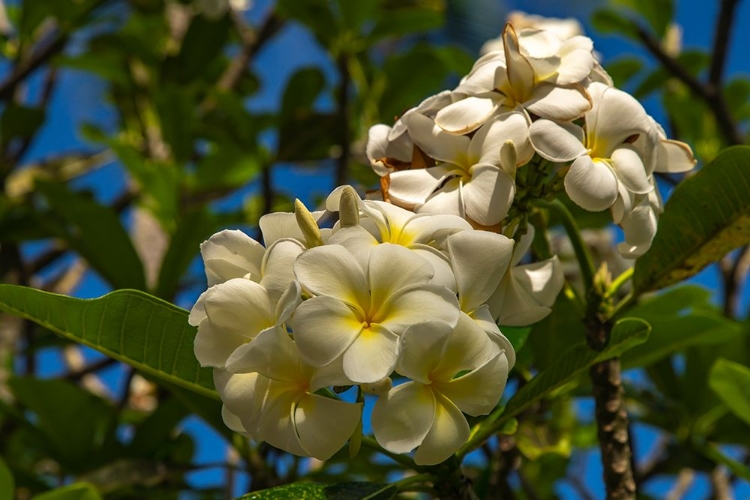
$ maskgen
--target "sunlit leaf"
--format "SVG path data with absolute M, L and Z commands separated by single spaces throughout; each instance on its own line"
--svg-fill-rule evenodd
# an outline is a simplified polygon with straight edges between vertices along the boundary
M 750 146 L 737 146 L 725 150 L 710 164 L 678 185 L 669 199 L 660 220 L 657 234 L 649 251 L 636 261 L 633 282 L 636 293 L 663 288 L 694 275 L 707 265 L 720 259 L 728 252 L 750 242 Z
M 716 361 L 711 370 L 709 376 L 709 385 L 711 388 L 734 414 L 750 425 L 750 368 L 728 360 L 721 358 Z
M 97 489 L 93 485 L 86 483 L 76 483 L 55 489 L 33 497 L 32 500 L 103 500 Z
M 148 294 L 133 290 L 119 290 L 96 299 L 78 299 L 15 285 L 0 285 L 0 309 L 35 322 L 71 340 L 93 348 L 111 357 L 129 364 L 145 373 L 202 394 L 216 398 L 211 370 L 200 366 L 193 353 L 195 329 L 187 323 L 188 312 Z
M 329 485 L 313 483 L 295 483 L 289 485 L 281 486 L 253 493 L 242 497 L 237 500 L 388 500 L 394 497 L 397 492 L 397 486 L 368 483 L 344 483 Z

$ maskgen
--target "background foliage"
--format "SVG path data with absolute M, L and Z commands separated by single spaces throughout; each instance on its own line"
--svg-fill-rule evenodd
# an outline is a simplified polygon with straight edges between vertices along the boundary
M 199 243 L 221 228 L 239 227 L 256 237 L 259 216 L 273 210 L 290 211 L 294 195 L 312 204 L 331 187 L 347 182 L 366 188 L 378 184 L 363 156 L 368 127 L 393 118 L 428 95 L 450 87 L 470 69 L 480 43 L 500 32 L 505 9 L 492 2 L 447 0 L 282 0 L 256 3 L 247 11 L 217 0 L 25 0 L 0 4 L 0 295 L 0 370 L 0 499 L 228 498 L 305 478 L 325 485 L 296 485 L 283 497 L 392 498 L 398 488 L 384 484 L 400 478 L 404 466 L 379 454 L 368 440 L 354 460 L 345 449 L 324 465 L 241 440 L 222 424 L 209 370 L 200 369 L 192 354 L 192 332 L 185 309 L 206 285 L 196 258 Z M 587 367 L 600 360 L 621 354 L 637 482 L 642 497 L 739 498 L 750 495 L 750 353 L 746 277 L 750 261 L 750 150 L 744 145 L 750 110 L 750 79 L 726 71 L 737 1 L 724 0 L 712 24 L 715 35 L 709 47 L 681 49 L 671 24 L 682 1 L 615 0 L 588 10 L 572 2 L 570 10 L 589 15 L 596 33 L 619 37 L 618 54 L 605 54 L 604 63 L 618 85 L 632 91 L 669 129 L 669 136 L 692 144 L 703 168 L 682 184 L 677 174 L 658 178 L 663 194 L 672 194 L 651 252 L 636 262 L 632 284 L 618 282 L 599 296 L 602 304 L 620 303 L 611 316 L 619 319 L 607 349 L 599 354 L 586 347 L 582 311 L 571 290 L 580 287 L 580 274 L 568 250 L 570 292 L 560 296 L 551 316 L 532 328 L 507 330 L 519 353 L 503 414 L 491 425 L 476 432 L 501 432 L 466 457 L 464 470 L 480 498 L 594 498 L 603 493 Z M 615 276 L 627 266 L 613 255 L 612 233 L 595 214 L 573 212 L 586 240 Z M 712 288 L 682 283 L 658 294 L 646 293 L 674 285 L 714 261 Z M 550 217 L 551 240 L 535 242 L 538 257 L 548 244 L 565 253 L 562 220 Z M 50 293 L 88 297 L 121 290 L 87 302 Z M 67 121 L 75 108 L 86 109 L 85 120 Z

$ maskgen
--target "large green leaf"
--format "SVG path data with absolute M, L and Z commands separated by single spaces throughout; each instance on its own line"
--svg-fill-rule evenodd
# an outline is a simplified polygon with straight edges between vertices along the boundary
M 517 415 L 527 407 L 573 379 L 594 364 L 620 355 L 629 349 L 646 341 L 649 335 L 650 327 L 645 321 L 633 318 L 626 318 L 617 322 L 612 330 L 609 345 L 601 352 L 590 349 L 584 342 L 579 343 L 560 355 L 559 359 L 532 379 L 529 383 L 524 386 L 510 399 L 502 416 L 503 422 Z
M 143 267 L 128 235 L 115 212 L 110 208 L 102 205 L 83 193 L 72 192 L 64 185 L 37 181 L 37 188 L 45 197 L 51 210 L 49 216 L 42 220 L 44 227 L 51 233 L 67 241 L 69 245 L 83 256 L 95 270 L 115 288 L 128 288 L 145 289 L 145 283 Z
M 76 483 L 55 489 L 33 497 L 32 500 L 102 500 L 101 496 L 93 485 L 86 483 Z
M 393 485 L 366 483 L 344 483 L 329 485 L 314 483 L 296 483 L 264 490 L 244 496 L 240 500 L 388 500 L 394 497 L 397 492 L 397 487 Z
M 712 389 L 735 415 L 750 425 L 750 368 L 728 360 L 721 358 L 716 361 L 711 370 L 709 376 L 709 385 Z
M 75 385 L 62 380 L 47 380 L 32 378 L 13 378 L 8 382 L 16 400 L 36 415 L 35 425 L 44 437 L 45 446 L 53 457 L 75 471 L 85 470 L 95 460 L 104 444 L 104 440 L 113 429 L 116 418 L 114 408 L 102 399 Z
M 638 366 L 648 366 L 673 353 L 694 346 L 722 345 L 742 335 L 742 328 L 740 324 L 724 316 L 710 302 L 711 293 L 702 287 L 692 286 L 679 286 L 642 303 L 627 312 L 629 316 L 645 319 L 651 326 L 651 334 L 648 341 L 628 351 L 622 356 L 623 369 Z
M 663 288 L 694 275 L 707 265 L 718 260 L 733 249 L 750 242 L 750 146 L 736 146 L 725 150 L 712 162 L 696 174 L 685 180 L 677 187 L 667 203 L 651 248 L 646 254 L 637 260 L 634 273 L 634 288 L 636 293 Z
M 206 368 L 201 368 L 193 353 L 195 329 L 187 323 L 187 311 L 145 293 L 133 290 L 119 290 L 96 299 L 78 299 L 15 285 L 0 285 L 0 309 L 35 322 L 69 339 L 90 347 L 156 377 L 214 398 L 218 397 L 214 390 L 212 371 Z

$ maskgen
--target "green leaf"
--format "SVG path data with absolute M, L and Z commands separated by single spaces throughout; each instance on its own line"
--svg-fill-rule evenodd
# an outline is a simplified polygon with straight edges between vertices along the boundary
M 639 59 L 634 57 L 623 57 L 606 64 L 606 68 L 607 72 L 613 80 L 616 86 L 620 88 L 625 86 L 629 80 L 639 72 L 643 66 L 643 62 Z
M 532 330 L 532 327 L 509 327 L 505 326 L 500 330 L 503 334 L 510 342 L 516 352 L 518 352 L 524 345 L 528 337 Z
M 65 486 L 34 496 L 31 500 L 102 500 L 102 497 L 93 485 L 86 483 L 77 483 Z
M 526 344 L 533 354 L 534 364 L 537 368 L 543 370 L 558 361 L 561 353 L 566 351 L 570 346 L 576 344 L 586 337 L 582 318 L 577 312 L 573 301 L 561 292 L 558 296 L 550 314 L 542 320 L 533 325 Z
M 276 10 L 280 16 L 298 21 L 308 27 L 313 32 L 320 43 L 325 47 L 330 47 L 333 41 L 339 33 L 338 25 L 330 8 L 330 3 L 326 0 L 278 0 L 276 4 Z
M 386 37 L 402 37 L 406 35 L 426 32 L 437 29 L 443 26 L 445 22 L 446 7 L 444 2 L 440 0 L 417 0 L 413 2 L 394 2 L 378 11 L 378 17 L 374 28 L 369 37 L 374 41 Z
M 534 402 L 546 396 L 556 389 L 572 380 L 596 363 L 618 356 L 629 349 L 646 341 L 649 335 L 650 327 L 645 321 L 634 318 L 626 318 L 617 322 L 613 328 L 608 346 L 602 351 L 598 352 L 591 349 L 583 342 L 575 345 L 559 356 L 558 360 L 533 378 L 529 383 L 524 386 L 510 399 L 502 416 L 503 421 L 514 417 Z
M 728 360 L 721 358 L 716 361 L 711 369 L 709 375 L 709 385 L 729 409 L 738 417 L 750 425 L 750 368 Z
M 207 73 L 206 68 L 221 58 L 222 52 L 230 34 L 231 21 L 230 16 L 226 15 L 218 19 L 210 19 L 203 15 L 197 15 L 192 17 L 190 24 L 181 44 L 180 51 L 177 55 L 165 61 L 164 73 L 165 79 L 183 85 L 199 78 Z
M 16 400 L 37 415 L 36 425 L 43 435 L 46 443 L 55 457 L 77 471 L 84 470 L 90 461 L 96 459 L 107 435 L 111 432 L 116 420 L 114 408 L 102 399 L 75 385 L 62 380 L 46 380 L 31 378 L 13 378 L 8 382 Z
M 329 485 L 313 483 L 296 483 L 264 490 L 244 496 L 237 500 L 388 500 L 394 497 L 398 491 L 396 486 L 392 485 L 354 482 Z
M 717 447 L 709 443 L 697 444 L 699 443 L 694 443 L 698 450 L 715 463 L 726 466 L 733 474 L 745 481 L 750 482 L 750 469 L 746 465 L 727 456 Z
M 213 398 L 217 398 L 213 383 L 212 370 L 208 368 L 201 368 L 193 353 L 195 329 L 187 323 L 188 312 L 169 303 L 140 291 L 130 290 L 119 290 L 95 299 L 78 299 L 15 285 L 0 285 L 0 309 L 35 322 L 73 341 L 86 345 L 155 377 Z
M 692 276 L 711 263 L 717 261 L 734 248 L 750 243 L 750 146 L 736 146 L 725 150 L 710 164 L 678 185 L 669 199 L 659 222 L 658 230 L 650 250 L 636 261 L 633 281 L 635 294 L 665 287 Z
M 38 181 L 37 188 L 46 198 L 51 210 L 50 216 L 44 219 L 45 227 L 53 234 L 66 240 L 70 246 L 84 257 L 97 272 L 115 288 L 128 288 L 145 289 L 145 282 L 143 266 L 127 233 L 117 215 L 111 208 L 101 205 L 86 194 L 72 192 L 65 185 Z
M 354 32 L 358 34 L 362 26 L 367 20 L 373 18 L 378 12 L 378 0 L 360 0 L 353 2 L 350 0 L 337 0 L 336 4 L 340 13 L 343 25 Z
M 628 316 L 641 318 L 651 325 L 651 334 L 647 342 L 630 350 L 623 355 L 622 362 L 623 369 L 639 366 L 648 366 L 673 353 L 694 346 L 722 345 L 742 335 L 742 328 L 738 323 L 727 318 L 709 303 L 710 293 L 704 288 L 693 286 L 681 286 L 645 301 L 628 311 Z
M 40 108 L 31 107 L 18 105 L 14 103 L 10 103 L 4 109 L 0 118 L 0 142 L 4 145 L 9 144 L 12 139 L 17 138 L 26 139 L 31 138 L 39 127 L 44 123 L 45 117 L 45 110 Z
M 626 0 L 625 3 L 630 4 L 635 11 L 646 19 L 654 31 L 656 36 L 660 38 L 664 36 L 669 25 L 674 15 L 674 5 L 673 0 Z
M 637 31 L 632 21 L 625 16 L 615 10 L 610 8 L 596 10 L 592 15 L 591 22 L 594 28 L 602 34 L 620 34 L 625 35 L 631 38 L 637 38 Z
M 13 500 L 15 488 L 13 475 L 1 456 L 0 458 L 0 500 Z
M 658 67 L 644 79 L 635 90 L 633 94 L 637 99 L 643 99 L 653 92 L 662 91 L 667 81 L 674 78 L 672 74 L 662 67 Z M 676 58 L 679 64 L 683 66 L 687 71 L 696 76 L 710 64 L 710 58 L 708 54 L 702 51 L 696 50 L 686 50 L 679 54 Z M 664 93 L 665 97 L 671 93 Z
M 158 113 L 164 139 L 169 146 L 173 156 L 177 162 L 186 162 L 193 154 L 193 149 L 196 120 L 194 109 L 194 98 L 185 88 L 174 85 L 163 85 L 159 90 L 155 99 L 156 109 Z
M 226 141 L 213 145 L 208 153 L 202 157 L 196 166 L 195 178 L 191 178 L 191 187 L 198 192 L 208 191 L 214 189 L 235 189 L 252 181 L 261 170 L 261 161 L 257 152 L 249 152 L 231 142 Z

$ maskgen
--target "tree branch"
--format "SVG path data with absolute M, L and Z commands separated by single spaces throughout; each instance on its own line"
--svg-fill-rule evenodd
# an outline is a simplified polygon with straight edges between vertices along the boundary
M 16 88 L 23 80 L 65 47 L 69 36 L 65 34 L 58 34 L 53 37 L 55 38 L 39 49 L 28 59 L 18 64 L 7 78 L 0 85 L 0 100 L 4 101 L 12 99 Z
M 721 5 L 721 9 L 715 24 L 714 42 L 712 52 L 711 64 L 709 72 L 708 83 L 719 92 L 720 91 L 727 55 L 727 51 L 733 25 L 735 9 L 738 3 L 737 0 L 722 0 Z

